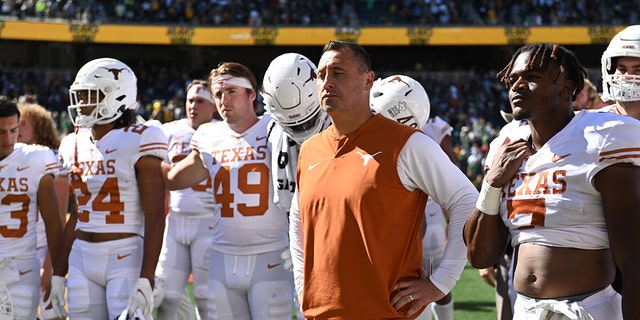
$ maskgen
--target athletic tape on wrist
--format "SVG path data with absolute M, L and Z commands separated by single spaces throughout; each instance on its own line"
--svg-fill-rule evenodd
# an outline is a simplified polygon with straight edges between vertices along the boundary
M 483 181 L 479 195 L 476 205 L 477 209 L 488 215 L 496 215 L 499 213 L 500 201 L 502 189 L 491 186 L 485 179 Z

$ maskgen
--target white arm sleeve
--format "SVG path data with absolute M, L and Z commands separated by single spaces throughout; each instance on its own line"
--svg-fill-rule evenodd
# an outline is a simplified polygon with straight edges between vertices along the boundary
M 290 248 L 293 265 L 294 282 L 297 295 L 300 297 L 303 289 L 304 273 L 304 268 L 303 259 L 304 255 L 303 248 L 303 231 L 299 209 L 298 200 L 299 195 L 296 187 L 293 197 L 289 214 L 289 221 L 290 223 L 289 228 Z
M 459 278 L 467 262 L 465 246 L 462 233 L 465 222 L 475 206 L 478 196 L 478 191 L 460 169 L 455 166 L 441 149 L 432 139 L 421 133 L 414 133 L 408 140 L 399 155 L 398 172 L 403 184 L 410 190 L 420 189 L 426 193 L 450 213 L 450 218 L 448 230 L 448 239 L 442 260 L 438 268 L 430 275 L 430 279 L 437 288 L 446 294 L 450 292 Z

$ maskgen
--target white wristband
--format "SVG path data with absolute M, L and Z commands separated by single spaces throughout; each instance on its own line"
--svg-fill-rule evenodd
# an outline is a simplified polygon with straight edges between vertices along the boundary
M 490 185 L 484 178 L 479 195 L 479 197 L 476 204 L 476 208 L 480 211 L 488 215 L 498 215 L 499 211 L 502 188 L 497 188 Z

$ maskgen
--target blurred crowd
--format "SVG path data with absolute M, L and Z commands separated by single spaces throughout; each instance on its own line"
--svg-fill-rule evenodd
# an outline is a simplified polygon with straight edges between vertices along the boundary
M 0 16 L 22 19 L 61 19 L 91 22 L 142 23 L 177 23 L 197 25 L 290 25 L 294 26 L 317 25 L 342 25 L 346 26 L 419 24 L 440 25 L 532 25 L 610 24 L 622 25 L 637 21 L 639 0 L 606 1 L 564 0 L 538 0 L 516 1 L 490 0 L 455 0 L 451 1 L 435 0 L 262 0 L 251 1 L 227 0 L 194 1 L 188 0 L 123 0 L 111 1 L 87 0 L 2 0 Z M 438 115 L 454 127 L 453 138 L 454 147 L 463 169 L 474 183 L 479 184 L 482 178 L 482 170 L 489 143 L 505 123 L 498 110 L 509 110 L 506 89 L 495 78 L 496 70 L 472 71 L 470 75 L 459 79 L 443 78 L 424 72 L 412 76 L 422 83 L 429 94 L 433 116 Z M 68 88 L 73 80 L 74 71 L 47 70 L 22 66 L 0 66 L 0 94 L 12 98 L 36 101 L 51 110 L 63 135 L 73 130 L 67 115 Z M 139 96 L 139 118 L 145 120 L 154 119 L 165 122 L 184 117 L 185 89 L 193 75 L 181 65 L 170 66 L 140 62 L 137 66 L 133 66 L 138 76 Z
M 523 25 L 527 26 L 544 25 L 625 25 L 637 22 L 640 0 L 598 1 L 592 0 L 535 0 L 515 1 L 493 0 L 299 0 L 256 0 L 252 1 L 230 0 L 122 0 L 112 1 L 90 0 L 2 0 L 0 16 L 22 19 L 51 19 L 76 20 L 88 23 L 159 23 L 223 26 L 311 26 L 334 25 L 347 27 L 420 24 L 425 25 Z

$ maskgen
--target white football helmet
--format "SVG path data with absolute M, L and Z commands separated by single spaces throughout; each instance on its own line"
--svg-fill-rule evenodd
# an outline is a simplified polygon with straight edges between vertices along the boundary
M 373 85 L 370 92 L 370 107 L 375 113 L 379 113 L 389 118 L 418 129 L 422 128 L 428 122 L 430 111 L 430 105 L 429 98 L 423 86 L 417 81 L 410 77 L 403 75 L 393 75 L 386 78 L 376 80 Z
M 270 64 L 264 75 L 261 93 L 266 110 L 271 114 L 273 118 L 290 138 L 300 144 L 312 135 L 321 131 L 327 115 L 325 111 L 321 108 L 318 93 L 316 88 L 317 68 L 314 63 L 304 56 L 296 53 L 285 53 L 275 58 Z
M 145 318 L 140 309 L 136 310 L 133 316 L 129 316 L 129 311 L 128 309 L 124 309 L 121 314 L 115 319 L 113 320 L 145 320 Z
M 636 57 L 640 58 L 640 25 L 634 25 L 626 28 L 614 36 L 607 48 L 604 52 L 601 59 L 603 95 L 602 99 L 606 101 L 611 100 L 624 102 L 640 100 L 640 75 L 620 74 L 616 74 L 616 58 L 621 57 Z
M 4 284 L 0 284 L 0 320 L 14 320 L 14 306 L 12 300 L 11 295 L 8 289 Z
M 78 72 L 69 92 L 70 98 L 69 115 L 74 125 L 84 128 L 90 128 L 97 124 L 104 124 L 109 123 L 120 117 L 126 109 L 135 109 L 137 105 L 137 79 L 132 69 L 122 62 L 111 58 L 99 58 L 86 63 Z M 90 114 L 80 114 L 79 107 L 96 107 Z M 80 95 L 80 91 L 88 91 L 87 101 L 83 101 Z

